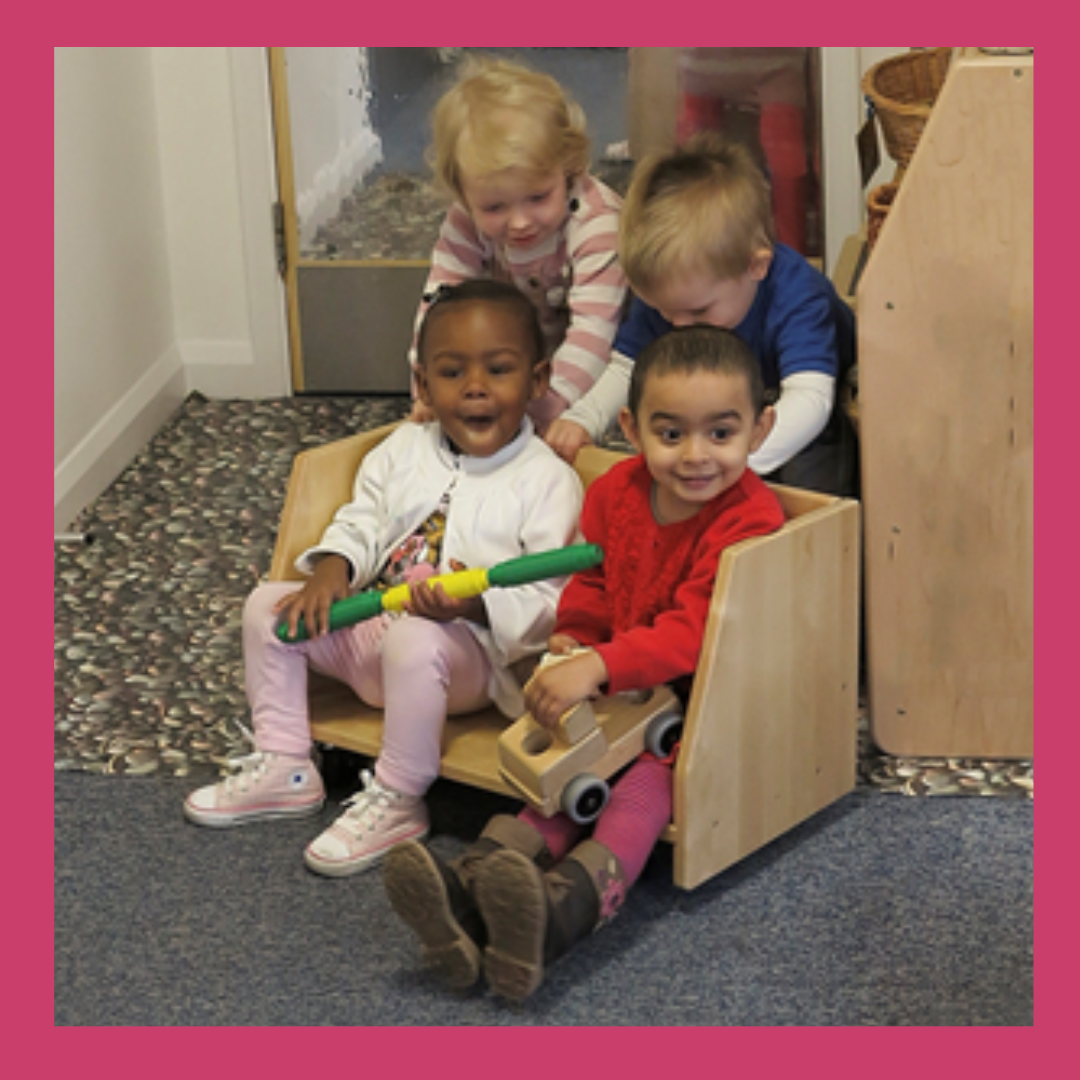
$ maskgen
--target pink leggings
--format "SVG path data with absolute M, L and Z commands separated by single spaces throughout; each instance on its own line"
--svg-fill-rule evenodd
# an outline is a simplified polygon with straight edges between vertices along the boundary
M 662 832 L 672 819 L 673 797 L 673 767 L 646 752 L 622 775 L 612 788 L 610 800 L 597 821 L 592 837 L 615 854 L 622 865 L 627 889 L 636 881 Z M 576 844 L 585 830 L 562 812 L 548 819 L 528 806 L 519 816 L 543 835 L 549 852 L 559 862 Z
M 423 795 L 439 773 L 442 735 L 446 715 L 470 712 L 489 704 L 489 660 L 473 634 L 462 622 L 440 623 L 421 618 L 381 616 L 314 640 L 285 644 L 274 633 L 278 618 L 271 609 L 281 597 L 301 587 L 296 581 L 260 584 L 247 599 L 242 620 L 246 691 L 252 712 L 256 745 L 260 750 L 298 756 L 311 753 L 306 673 L 309 668 L 347 683 L 366 704 L 386 709 L 382 749 L 374 771 L 381 784 L 408 795 Z

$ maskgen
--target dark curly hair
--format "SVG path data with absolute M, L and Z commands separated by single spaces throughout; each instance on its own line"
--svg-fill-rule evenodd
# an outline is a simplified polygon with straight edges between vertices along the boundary
M 512 284 L 490 279 L 472 279 L 456 285 L 440 285 L 433 293 L 425 295 L 424 299 L 428 306 L 417 338 L 417 363 L 425 363 L 425 345 L 430 326 L 456 304 L 469 301 L 480 301 L 503 305 L 515 312 L 521 319 L 526 338 L 532 348 L 532 362 L 534 366 L 546 357 L 547 348 L 536 309 L 530 300 Z

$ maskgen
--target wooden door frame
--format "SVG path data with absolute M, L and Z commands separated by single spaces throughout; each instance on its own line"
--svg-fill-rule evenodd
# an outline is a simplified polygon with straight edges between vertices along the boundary
M 280 268 L 285 287 L 291 376 L 294 394 L 304 392 L 306 384 L 301 316 L 299 277 L 301 270 L 308 268 L 370 269 L 375 270 L 399 268 L 426 270 L 430 265 L 428 259 L 315 259 L 303 256 L 300 244 L 300 222 L 296 207 L 296 188 L 288 88 L 286 47 L 267 47 L 271 92 L 272 122 L 279 191 L 279 226 L 283 234 L 281 241 L 283 264 Z
M 289 112 L 285 47 L 267 47 L 271 90 L 272 122 L 279 191 L 278 227 L 281 231 L 280 242 L 284 260 L 280 268 L 285 285 L 291 378 L 294 393 L 304 390 L 303 362 L 300 329 L 297 275 L 300 256 L 299 243 L 299 222 L 296 210 L 296 198 L 290 116 Z

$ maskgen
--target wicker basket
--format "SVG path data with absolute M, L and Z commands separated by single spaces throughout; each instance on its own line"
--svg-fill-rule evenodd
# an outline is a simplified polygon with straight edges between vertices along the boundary
M 906 168 L 912 157 L 935 101 L 945 81 L 953 51 L 950 46 L 908 53 L 881 61 L 866 72 L 862 84 L 863 92 L 875 107 L 888 153 L 902 169 Z
M 867 204 L 867 245 L 869 250 L 873 249 L 885 220 L 900 187 L 899 183 L 886 183 L 875 188 L 869 194 Z

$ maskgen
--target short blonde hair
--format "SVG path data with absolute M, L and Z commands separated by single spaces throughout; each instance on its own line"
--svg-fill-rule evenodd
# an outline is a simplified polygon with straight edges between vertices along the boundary
M 726 142 L 714 135 L 696 136 L 673 152 L 646 158 L 635 171 L 621 214 L 619 230 L 619 257 L 630 284 L 637 290 L 647 292 L 660 283 L 687 272 L 708 271 L 721 281 L 746 273 L 756 252 L 773 249 L 775 239 L 770 186 L 746 147 Z
M 554 78 L 507 61 L 475 58 L 468 60 L 459 81 L 442 96 L 432 114 L 433 142 L 428 155 L 437 181 L 454 198 L 462 199 L 462 176 L 487 176 L 515 166 L 537 173 L 560 169 L 570 178 L 584 173 L 589 168 L 590 150 L 583 112 Z

